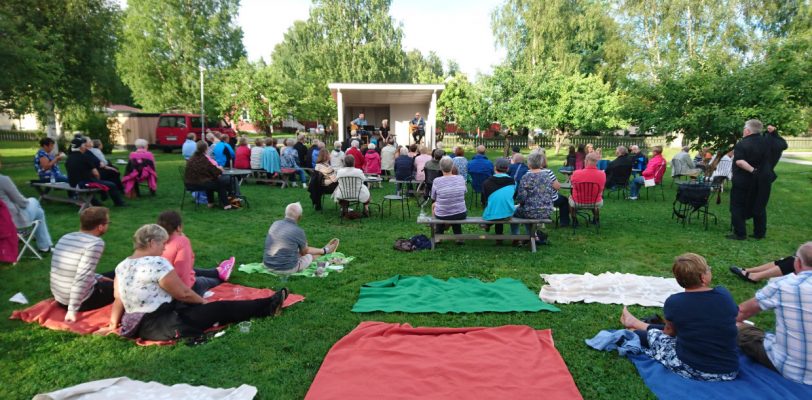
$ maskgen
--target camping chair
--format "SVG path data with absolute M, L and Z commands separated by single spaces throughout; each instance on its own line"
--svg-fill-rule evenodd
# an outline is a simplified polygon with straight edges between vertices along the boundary
M 338 178 L 338 185 L 336 190 L 340 190 L 341 197 L 336 199 L 339 201 L 343 201 L 347 202 L 347 210 L 345 210 L 343 204 L 341 208 L 340 220 L 343 220 L 344 217 L 349 208 L 354 204 L 363 209 L 363 204 L 360 199 L 363 183 L 363 179 L 359 177 L 346 176 Z M 382 218 L 382 214 L 381 212 L 382 208 L 381 204 L 373 203 L 370 201 L 368 206 L 377 206 Z
M 487 178 L 490 177 L 490 174 L 482 173 L 475 173 L 469 171 L 469 176 L 471 177 L 472 195 L 472 202 L 471 209 L 475 208 L 478 198 L 481 197 L 482 191 L 482 185 Z
M 39 226 L 40 222 L 38 220 L 34 220 L 32 223 L 27 226 L 23 227 L 17 227 L 17 236 L 20 242 L 22 242 L 22 247 L 19 252 L 15 264 L 20 261 L 27 249 L 34 254 L 34 256 L 40 260 L 44 259 L 39 253 L 32 245 L 31 243 L 34 239 L 34 235 L 36 230 Z
M 678 187 L 676 197 L 672 206 L 672 218 L 676 217 L 678 222 L 682 222 L 684 228 L 686 222 L 690 222 L 692 215 L 701 216 L 706 231 L 707 230 L 709 217 L 713 217 L 715 225 L 718 222 L 717 217 L 708 210 L 709 204 L 709 198 L 711 194 L 712 188 L 711 184 L 705 183 L 681 183 Z
M 597 201 L 601 193 L 600 186 L 596 183 L 588 182 L 573 183 L 572 190 L 572 194 L 570 197 L 570 208 L 573 230 L 573 234 L 577 225 L 577 220 L 578 216 L 583 217 L 586 223 L 594 222 L 596 229 L 596 233 L 599 233 L 600 225 L 600 209 L 604 203 Z M 575 200 L 576 196 L 584 200 L 579 202 Z
M 606 178 L 611 178 L 611 181 L 607 180 L 605 190 L 610 189 L 616 193 L 616 197 L 619 201 L 621 193 L 625 199 L 629 186 L 629 182 L 632 172 L 632 166 L 630 165 L 623 169 L 614 168 L 612 171 L 612 175 Z
M 649 198 L 649 189 L 656 191 L 659 186 L 659 190 L 660 188 L 662 198 L 665 202 L 663 179 L 666 165 L 664 162 L 660 168 L 659 168 L 655 174 L 655 185 L 650 187 L 645 185 L 646 193 L 646 197 L 648 201 Z M 660 179 L 658 183 L 657 179 Z M 655 200 L 656 198 L 656 192 L 655 194 Z
M 207 190 L 200 188 L 196 187 L 193 185 L 189 185 L 185 183 L 185 172 L 186 168 L 184 164 L 178 167 L 179 174 L 182 182 L 184 182 L 184 188 L 182 196 L 181 204 L 180 205 L 181 211 L 183 210 L 185 199 L 186 193 L 189 192 L 195 204 L 195 208 L 196 210 L 199 204 L 193 193 L 201 191 L 205 192 Z

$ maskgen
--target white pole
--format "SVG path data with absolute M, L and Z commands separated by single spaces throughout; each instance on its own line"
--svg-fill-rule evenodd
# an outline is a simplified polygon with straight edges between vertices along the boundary
M 205 119 L 204 96 L 204 71 L 205 69 L 203 65 L 203 61 L 202 58 L 199 62 L 200 82 L 200 99 L 201 121 L 201 140 L 205 140 Z

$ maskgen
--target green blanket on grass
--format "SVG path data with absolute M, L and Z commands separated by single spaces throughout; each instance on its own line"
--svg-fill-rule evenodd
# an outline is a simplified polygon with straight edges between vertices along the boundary
M 348 257 L 339 252 L 335 252 L 319 257 L 305 269 L 291 275 L 292 276 L 316 277 L 317 262 L 324 261 L 330 263 L 330 261 L 336 258 L 344 259 L 344 266 L 355 259 L 352 257 Z M 261 262 L 259 263 L 241 264 L 237 269 L 242 272 L 250 274 L 255 273 L 262 273 L 277 276 L 281 275 L 266 267 Z M 328 275 L 332 272 L 337 272 L 329 267 L 325 269 L 322 278 Z
M 522 282 L 511 278 L 501 278 L 494 282 L 487 283 L 473 278 L 451 278 L 446 281 L 429 276 L 403 276 L 397 275 L 389 279 L 368 283 L 362 286 L 358 300 L 352 309 L 353 312 L 372 312 L 376 311 L 393 312 L 422 313 L 434 312 L 439 313 L 510 312 L 533 311 L 561 311 L 557 308 L 540 300 L 536 294 L 525 286 Z

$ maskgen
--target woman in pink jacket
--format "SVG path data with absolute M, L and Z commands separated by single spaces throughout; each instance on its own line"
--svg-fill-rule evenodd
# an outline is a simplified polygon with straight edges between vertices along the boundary
M 370 143 L 367 151 L 364 156 L 365 162 L 364 160 L 363 170 L 365 174 L 372 174 L 381 175 L 381 159 L 380 155 L 376 150 L 376 146 L 374 143 Z
M 201 296 L 209 289 L 222 283 L 228 281 L 235 262 L 233 257 L 224 261 L 216 269 L 204 269 L 194 268 L 195 256 L 188 238 L 183 233 L 181 216 L 176 211 L 165 211 L 159 215 L 157 223 L 167 231 L 169 238 L 166 242 L 162 257 L 168 260 L 184 284 Z

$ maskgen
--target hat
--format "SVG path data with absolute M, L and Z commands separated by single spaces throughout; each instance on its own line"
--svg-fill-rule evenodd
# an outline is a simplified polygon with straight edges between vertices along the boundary
M 513 146 L 511 149 L 513 153 L 520 153 L 520 147 L 518 146 Z
M 76 135 L 71 142 L 71 151 L 78 151 L 81 146 L 85 144 L 86 140 L 83 136 L 79 135 Z

